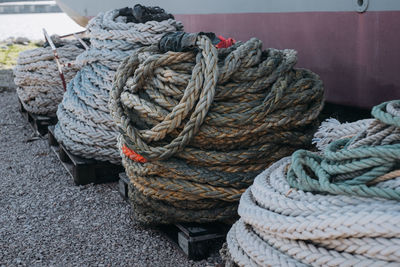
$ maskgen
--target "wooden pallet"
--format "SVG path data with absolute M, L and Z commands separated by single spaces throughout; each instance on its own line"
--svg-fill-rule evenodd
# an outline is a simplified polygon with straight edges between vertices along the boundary
M 220 223 L 201 224 L 197 223 L 179 223 L 181 224 L 163 225 L 158 226 L 160 231 L 191 260 L 201 260 L 206 259 L 215 248 L 220 248 L 223 242 L 226 238 L 226 235 L 230 227 L 224 224 Z
M 123 172 L 123 167 L 119 165 L 112 164 L 108 162 L 100 161 L 92 159 L 86 159 L 75 155 L 71 153 L 61 144 L 57 141 L 54 135 L 54 126 L 49 126 L 48 135 L 48 141 L 51 148 L 55 153 L 60 160 L 62 164 L 71 176 L 73 179 L 76 185 L 83 185 L 91 183 L 99 183 L 114 182 L 118 181 L 119 177 L 119 173 Z
M 121 172 L 119 175 L 118 187 L 120 195 L 126 200 L 128 200 L 129 196 L 129 186 L 131 186 L 129 179 L 126 174 L 125 172 Z
M 55 125 L 58 121 L 57 117 L 53 116 L 47 116 L 34 114 L 26 110 L 23 105 L 20 99 L 18 99 L 19 105 L 19 109 L 24 118 L 26 119 L 33 130 L 36 133 L 41 136 L 44 136 L 48 131 L 48 126 Z
M 200 224 L 198 223 L 177 223 L 179 224 L 161 225 L 156 228 L 165 236 L 191 260 L 201 260 L 208 257 L 212 249 L 216 247 L 215 245 L 218 244 L 222 245 L 222 243 L 225 238 L 230 226 L 225 224 L 219 223 Z M 126 200 L 129 198 L 129 186 L 132 186 L 125 172 L 120 174 L 119 187 L 119 191 L 122 197 Z

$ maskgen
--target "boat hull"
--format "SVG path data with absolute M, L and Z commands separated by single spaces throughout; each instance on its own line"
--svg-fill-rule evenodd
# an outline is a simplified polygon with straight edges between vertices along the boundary
M 177 19 L 181 20 L 185 26 L 185 30 L 193 32 L 202 31 L 210 31 L 240 40 L 247 40 L 252 37 L 256 37 L 262 40 L 265 47 L 272 47 L 281 49 L 292 48 L 298 51 L 298 66 L 310 69 L 319 74 L 324 82 L 327 100 L 334 103 L 369 108 L 384 101 L 400 98 L 400 11 L 376 11 L 363 14 L 352 12 L 312 12 L 290 13 L 256 13 L 176 15 Z
M 175 15 L 176 19 L 182 21 L 187 32 L 210 31 L 225 37 L 231 37 L 237 40 L 247 40 L 253 36 L 263 40 L 264 48 L 271 47 L 282 49 L 291 48 L 298 51 L 298 67 L 308 68 L 320 75 L 325 84 L 326 96 L 327 101 L 339 104 L 368 108 L 387 100 L 400 99 L 400 48 L 400 1 L 382 0 L 361 1 L 364 6 L 358 5 L 360 1 L 342 0 L 329 1 L 325 0 L 296 0 L 262 1 L 256 0 L 242 1 L 231 1 L 226 6 L 221 5 L 225 0 L 218 1 L 219 4 L 212 5 L 212 1 L 206 0 L 185 5 L 181 0 L 171 0 L 167 3 L 160 1 L 146 1 L 146 5 L 159 5 Z M 116 2 L 114 8 L 130 5 L 122 0 Z M 86 8 L 86 18 L 96 15 L 88 13 Z M 66 2 L 75 0 L 57 0 Z M 295 5 L 288 5 L 288 3 L 298 3 Z M 356 11 L 367 11 L 362 14 Z

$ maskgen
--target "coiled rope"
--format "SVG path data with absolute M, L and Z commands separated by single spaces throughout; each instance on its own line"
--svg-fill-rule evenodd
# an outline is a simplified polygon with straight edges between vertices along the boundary
M 124 61 L 118 69 L 110 99 L 111 113 L 122 134 L 119 138 L 119 146 L 124 167 L 133 185 L 132 200 L 136 219 L 143 223 L 168 223 L 181 221 L 206 222 L 231 219 L 236 216 L 237 203 L 241 195 L 261 170 L 300 147 L 304 147 L 310 142 L 314 128 L 312 124 L 322 108 L 323 88 L 321 79 L 309 70 L 293 68 L 297 60 L 295 51 L 270 49 L 263 51 L 261 41 L 254 38 L 244 43 L 238 43 L 231 47 L 217 50 L 207 36 L 199 35 L 191 51 L 161 53 L 157 47 L 141 48 Z
M 255 179 L 254 183 L 242 196 L 239 207 L 240 220 L 234 224 L 227 237 L 227 248 L 233 261 L 240 266 L 400 266 L 400 174 L 399 170 L 400 136 L 400 101 L 392 101 L 374 107 L 372 114 L 376 119 L 370 122 L 366 129 L 353 137 L 340 139 L 332 142 L 325 150 L 323 156 L 302 151 L 295 152 L 291 158 L 285 158 L 274 164 Z
M 345 194 L 362 196 L 367 197 L 377 197 L 400 200 L 400 191 L 377 187 L 372 185 L 376 183 L 378 178 L 399 168 L 400 148 L 400 116 L 397 115 L 397 108 L 400 102 L 393 101 L 393 102 L 384 103 L 373 108 L 372 114 L 376 119 L 370 123 L 368 128 L 352 138 L 345 138 L 335 141 L 328 145 L 324 152 L 323 156 L 303 150 L 296 151 L 293 155 L 291 167 L 288 173 L 288 181 L 291 186 L 302 190 L 316 192 L 327 192 L 333 194 Z
M 17 64 L 13 69 L 15 77 L 14 81 L 17 86 L 17 93 L 25 109 L 31 113 L 51 116 L 55 116 L 58 104 L 61 102 L 64 92 L 62 81 L 59 75 L 57 64 L 54 60 L 54 54 L 50 47 L 38 48 L 21 52 L 18 57 Z M 66 66 L 63 70 L 66 82 L 71 80 L 79 69 L 74 63 L 76 57 L 84 51 L 77 41 L 62 40 L 57 36 L 51 36 L 53 42 L 58 46 L 57 51 L 60 59 L 60 63 Z
M 134 49 L 157 42 L 164 33 L 182 29 L 181 23 L 171 19 L 164 20 L 160 22 L 154 21 L 147 21 L 143 23 L 126 22 L 126 17 L 120 15 L 120 10 L 112 10 L 98 15 L 88 23 L 88 33 L 91 43 L 90 49 L 86 51 L 78 57 L 77 62 L 82 68 L 68 85 L 67 91 L 58 109 L 57 114 L 59 121 L 55 129 L 55 135 L 58 141 L 62 142 L 70 152 L 83 157 L 112 162 L 117 164 L 121 161 L 117 147 L 117 136 L 118 130 L 109 114 L 108 105 L 109 95 L 112 85 L 112 80 L 119 65 Z M 162 17 L 160 13 L 151 14 L 148 18 L 154 17 L 158 18 Z M 166 14 L 161 8 L 156 11 Z M 144 9 L 149 8 L 139 6 Z
M 353 137 L 359 133 L 367 129 L 368 127 L 374 119 L 366 119 L 348 123 L 340 123 L 337 119 L 330 118 L 323 122 L 322 123 L 318 130 L 314 135 L 313 142 L 317 148 L 321 151 L 325 150 L 328 145 L 334 141 L 340 139 L 347 137 L 348 138 Z

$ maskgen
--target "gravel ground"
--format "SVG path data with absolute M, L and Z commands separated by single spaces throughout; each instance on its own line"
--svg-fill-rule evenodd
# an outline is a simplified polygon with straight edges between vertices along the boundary
M 15 85 L 13 81 L 14 76 L 13 75 L 12 69 L 0 69 L 0 93 L 3 91 L 9 91 L 14 90 L 16 86 Z
M 46 139 L 34 136 L 33 132 L 18 111 L 16 91 L 7 90 L 0 93 L 0 266 L 214 266 L 222 261 L 216 252 L 207 260 L 196 262 L 190 261 L 161 234 L 154 230 L 141 227 L 130 218 L 130 207 L 119 195 L 116 183 L 98 185 L 76 186 L 49 147 Z

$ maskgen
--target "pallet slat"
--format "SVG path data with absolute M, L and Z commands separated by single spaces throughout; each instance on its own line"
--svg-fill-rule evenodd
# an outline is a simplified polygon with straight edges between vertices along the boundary
M 86 159 L 75 155 L 69 152 L 63 145 L 58 143 L 54 135 L 54 126 L 48 126 L 48 141 L 51 148 L 55 153 L 59 159 L 62 164 L 68 172 L 73 179 L 76 185 L 83 185 L 91 183 L 101 183 L 114 182 L 118 181 L 120 172 L 123 171 L 123 167 L 119 165 L 112 164 L 108 162 L 94 160 L 92 159 Z
M 44 136 L 48 131 L 48 126 L 55 125 L 58 121 L 57 117 L 51 116 L 38 115 L 28 112 L 24 107 L 21 100 L 18 98 L 20 112 L 23 116 L 28 122 L 34 132 L 41 136 Z

